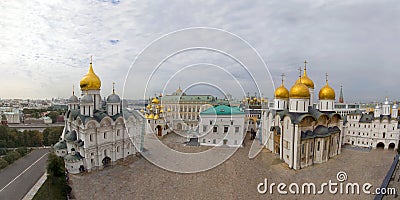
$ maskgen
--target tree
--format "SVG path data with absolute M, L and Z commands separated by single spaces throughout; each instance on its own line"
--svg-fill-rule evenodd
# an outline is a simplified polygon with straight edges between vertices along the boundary
M 65 170 L 65 166 L 63 158 L 59 157 L 54 153 L 50 153 L 48 158 L 47 167 L 47 173 L 52 177 L 60 177 L 64 175 Z
M 43 132 L 43 144 L 47 146 L 53 145 L 54 144 L 58 142 L 60 138 L 64 127 L 49 127 L 51 128 L 46 128 Z
M 4 156 L 4 160 L 5 160 L 10 164 L 12 163 L 21 157 L 21 156 L 18 152 L 14 151 L 10 151 L 7 155 Z
M 28 151 L 27 147 L 20 147 L 16 150 L 21 156 L 21 157 L 25 156 L 28 152 Z
M 52 120 L 52 123 L 55 123 L 57 120 L 58 115 L 59 117 L 59 112 L 55 111 L 51 111 L 48 115 L 48 118 L 49 116 Z
M 9 165 L 9 163 L 5 160 L 2 158 L 0 158 L 0 169 L 2 169 Z

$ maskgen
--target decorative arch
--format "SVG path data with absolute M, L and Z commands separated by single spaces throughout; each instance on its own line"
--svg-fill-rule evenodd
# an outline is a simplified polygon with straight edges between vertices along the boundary
M 110 117 L 106 116 L 108 117 L 104 117 L 100 122 L 100 127 L 106 126 L 110 126 L 113 125 L 113 121 Z
M 87 122 L 85 128 L 88 129 L 93 129 L 99 126 L 98 122 L 94 120 L 91 120 Z

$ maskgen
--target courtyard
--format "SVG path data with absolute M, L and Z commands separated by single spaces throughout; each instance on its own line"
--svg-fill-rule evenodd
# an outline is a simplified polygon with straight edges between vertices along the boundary
M 366 152 L 349 149 L 342 149 L 342 154 L 332 158 L 326 163 L 313 166 L 296 171 L 289 169 L 281 162 L 277 156 L 264 149 L 258 156 L 250 160 L 248 154 L 252 142 L 246 137 L 244 148 L 239 148 L 235 154 L 222 164 L 210 170 L 193 174 L 183 174 L 167 171 L 156 166 L 143 158 L 131 158 L 117 165 L 98 171 L 82 175 L 71 175 L 71 185 L 76 199 L 84 199 L 89 196 L 93 199 L 278 199 L 353 199 L 373 199 L 374 195 L 364 195 L 360 186 L 360 195 L 328 194 L 329 190 L 325 188 L 325 193 L 313 195 L 293 194 L 282 195 L 277 192 L 262 194 L 258 193 L 257 186 L 268 178 L 268 184 L 273 183 L 297 183 L 300 187 L 302 183 L 314 183 L 319 191 L 321 184 L 329 181 L 338 182 L 336 176 L 339 171 L 347 172 L 347 182 L 356 183 L 362 186 L 365 182 L 373 185 L 371 191 L 380 186 L 393 160 L 395 151 L 374 150 Z M 197 152 L 207 150 L 211 147 L 190 147 L 183 144 L 186 140 L 174 134 L 169 134 L 161 140 L 169 147 L 182 152 Z

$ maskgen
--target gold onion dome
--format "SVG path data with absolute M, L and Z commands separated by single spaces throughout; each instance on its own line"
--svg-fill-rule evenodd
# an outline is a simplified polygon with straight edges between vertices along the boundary
M 95 73 L 92 66 L 92 62 L 90 62 L 90 65 L 88 73 L 80 80 L 80 86 L 81 90 L 99 90 L 101 86 L 101 82 L 100 79 Z
M 300 82 L 296 82 L 292 87 L 290 90 L 289 95 L 290 98 L 299 99 L 311 98 L 310 97 L 310 93 L 308 87 L 304 84 L 302 83 L 302 79 Z
M 306 64 L 304 67 L 304 72 L 302 77 L 298 79 L 297 79 L 296 83 L 299 83 L 300 81 L 309 88 L 314 89 L 314 83 L 307 75 L 306 68 Z M 307 63 L 306 60 L 305 63 Z
M 326 85 L 324 87 L 323 86 L 319 92 L 319 99 L 322 100 L 335 100 L 335 92 L 328 84 L 328 80 L 326 80 Z
M 158 99 L 154 97 L 151 102 L 154 104 L 158 104 L 159 102 L 159 100 Z
M 289 93 L 288 89 L 284 86 L 283 77 L 285 75 L 282 75 L 282 82 L 281 86 L 276 89 L 274 95 L 276 99 L 288 99 L 289 97 Z M 261 100 L 264 101 L 264 99 Z

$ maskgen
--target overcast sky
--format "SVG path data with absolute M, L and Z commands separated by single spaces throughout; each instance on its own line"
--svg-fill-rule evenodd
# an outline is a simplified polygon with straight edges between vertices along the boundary
M 122 94 L 124 79 L 134 59 L 149 43 L 166 34 L 181 29 L 193 27 L 211 27 L 221 29 L 234 34 L 242 38 L 255 48 L 265 62 L 276 86 L 280 85 L 280 75 L 285 72 L 286 86 L 290 89 L 298 75 L 298 67 L 303 66 L 304 59 L 308 61 L 308 74 L 315 82 L 317 95 L 325 80 L 325 73 L 329 73 L 329 82 L 339 96 L 340 84 L 344 87 L 345 101 L 382 101 L 386 96 L 394 100 L 400 99 L 400 94 L 398 90 L 400 71 L 400 4 L 397 0 L 389 1 L 350 0 L 346 1 L 263 1 L 135 1 L 122 0 L 82 1 L 50 1 L 28 0 L 30 1 L 0 1 L 0 42 L 1 98 L 37 98 L 70 97 L 73 83 L 78 93 L 79 81 L 87 72 L 90 55 L 93 55 L 93 67 L 102 82 L 102 95 L 106 96 L 111 93 L 112 82 L 116 82 L 116 92 Z M 197 71 L 192 69 L 183 74 L 177 75 L 167 88 L 163 82 L 171 75 L 161 74 L 159 79 L 154 81 L 149 93 L 162 92 L 166 87 L 166 92 L 170 94 L 180 84 L 184 89 L 191 84 L 192 77 L 201 76 Z M 191 55 L 181 55 L 182 59 L 178 56 L 163 68 L 178 70 L 187 65 L 205 62 L 200 59 L 195 62 L 190 62 Z M 268 83 L 258 81 L 267 87 L 261 87 L 263 95 L 271 97 L 272 93 L 269 72 L 256 65 L 251 73 L 264 75 Z M 229 92 L 241 98 L 243 91 L 235 91 L 236 86 L 232 86 Z M 126 96 L 130 98 L 143 98 L 142 94 L 133 92 Z M 142 80 L 131 80 L 130 85 L 142 84 Z M 247 79 L 240 71 L 230 70 L 242 78 Z M 229 61 L 223 61 L 229 72 Z M 227 80 L 218 75 L 221 82 Z M 214 43 L 213 39 L 208 38 L 209 42 Z M 201 56 L 209 57 L 203 52 Z

